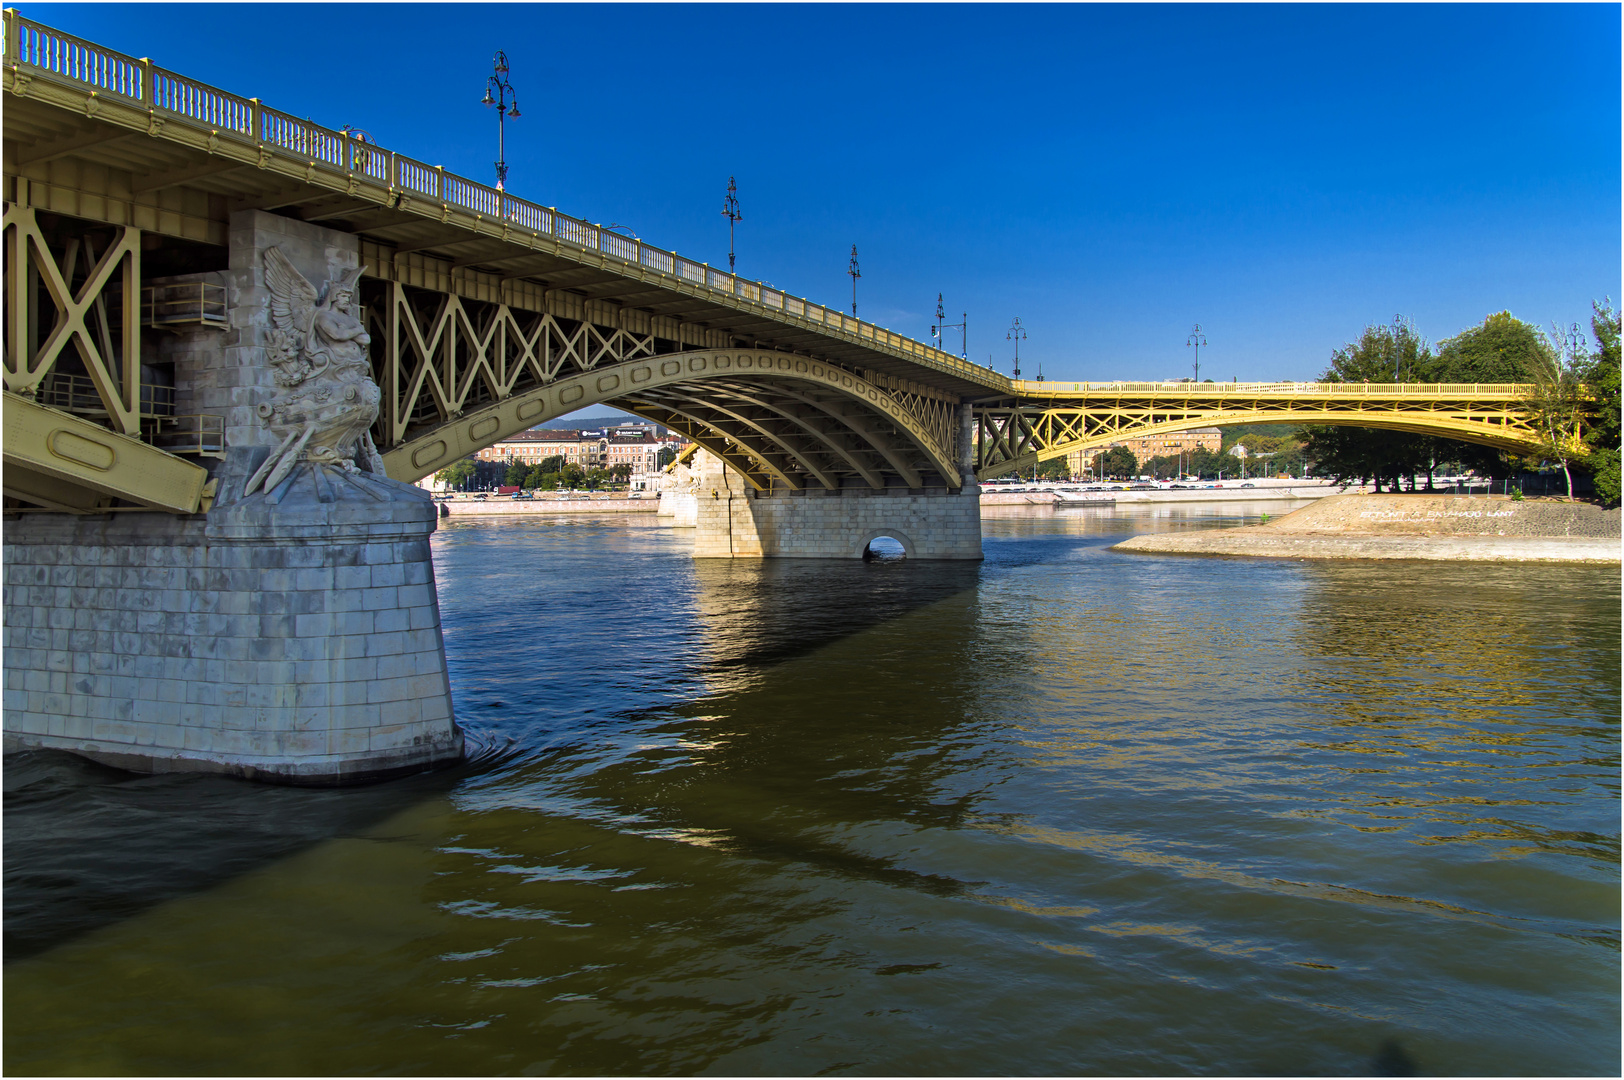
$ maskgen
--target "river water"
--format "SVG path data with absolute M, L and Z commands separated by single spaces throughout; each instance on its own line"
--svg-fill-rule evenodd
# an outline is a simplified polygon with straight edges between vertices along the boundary
M 1025 1074 L 1616 1074 L 1619 1064 L 1619 845 L 1620 591 L 1616 568 L 1132 557 L 1107 548 L 1134 532 L 1240 524 L 1276 505 L 1010 510 L 987 519 L 984 564 L 692 561 L 690 534 L 641 517 L 450 521 L 433 541 L 455 700 L 478 756 L 459 769 L 354 791 L 295 791 L 208 777 L 133 777 L 55 754 L 15 755 L 6 765 L 4 1068 L 14 1073 Z

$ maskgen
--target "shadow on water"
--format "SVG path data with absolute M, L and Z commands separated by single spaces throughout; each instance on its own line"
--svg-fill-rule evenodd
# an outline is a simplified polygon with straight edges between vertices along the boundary
M 7 962 L 27 957 L 163 902 L 212 887 L 232 877 L 321 842 L 365 830 L 415 802 L 444 792 L 481 765 L 476 763 L 360 788 L 320 789 L 272 786 L 228 777 L 194 774 L 141 775 L 109 768 L 65 752 L 48 750 L 13 753 L 4 760 L 4 949 Z
M 482 730 L 477 718 L 470 733 L 470 762 L 455 768 L 358 788 L 319 789 L 272 786 L 225 777 L 193 774 L 140 775 L 112 769 L 58 750 L 12 753 L 5 761 L 4 940 L 7 961 L 24 958 L 169 900 L 204 890 L 319 843 L 361 833 L 416 803 L 444 794 L 484 773 L 506 771 L 526 750 L 523 731 Z M 731 684 L 738 674 L 784 662 L 927 605 L 975 589 L 979 567 L 971 563 L 877 563 L 784 560 L 758 563 L 712 561 L 695 564 L 698 605 L 688 629 L 704 645 L 696 658 L 702 685 Z M 859 865 L 864 860 L 832 850 L 820 856 L 825 863 Z M 612 696 L 602 704 L 625 719 L 629 714 Z M 508 617 L 522 617 L 523 597 L 517 597 Z M 469 700 L 459 700 L 459 715 L 468 712 Z M 474 693 L 475 708 L 487 695 Z
M 982 572 L 981 563 L 952 561 L 932 562 L 883 558 L 867 561 L 778 559 L 761 561 L 705 560 L 694 563 L 699 634 L 704 643 L 704 665 L 709 668 L 760 667 L 802 656 L 942 600 L 975 590 Z

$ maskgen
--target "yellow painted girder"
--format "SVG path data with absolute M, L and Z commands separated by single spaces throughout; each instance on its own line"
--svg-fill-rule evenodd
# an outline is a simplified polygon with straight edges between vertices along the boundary
M 800 382 L 867 406 L 896 425 L 898 435 L 919 449 L 951 488 L 962 484 L 952 446 L 942 446 L 924 423 L 882 389 L 844 369 L 806 357 L 763 350 L 723 349 L 670 354 L 623 362 L 557 380 L 452 419 L 383 453 L 387 475 L 406 482 L 415 481 L 516 433 L 582 408 L 677 384 L 694 384 L 697 393 L 707 380 Z
M 977 407 L 980 434 L 978 478 L 989 479 L 1076 451 L 1103 447 L 1129 438 L 1172 433 L 1202 426 L 1287 423 L 1367 427 L 1437 435 L 1518 452 L 1536 450 L 1543 444 L 1519 407 L 1532 388 L 1521 384 L 1293 384 L 1208 385 L 1204 386 L 1133 384 L 1092 387 L 1084 395 L 1069 389 L 1045 389 L 1043 402 L 1021 402 Z
M 200 466 L 125 435 L 117 434 L 82 418 L 42 406 L 10 392 L 3 393 L 3 451 L 6 493 L 66 510 L 92 511 L 105 509 L 112 496 L 156 510 L 188 515 L 203 510 L 209 474 Z

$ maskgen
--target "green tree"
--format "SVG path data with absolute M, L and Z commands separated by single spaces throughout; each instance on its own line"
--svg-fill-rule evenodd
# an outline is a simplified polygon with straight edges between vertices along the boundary
M 473 458 L 464 458 L 441 470 L 435 474 L 435 479 L 450 488 L 460 490 L 475 476 L 477 468 Z
M 578 464 L 571 462 L 565 464 L 559 472 L 559 485 L 567 488 L 579 488 L 584 482 L 586 477 L 585 473 Z
M 672 464 L 678 455 L 678 451 L 672 446 L 667 445 L 660 448 L 657 457 L 658 468 L 663 469 Z
M 612 481 L 617 484 L 624 484 L 628 483 L 633 470 L 632 465 L 623 463 L 613 466 L 609 471 L 609 475 Z
M 551 455 L 544 458 L 539 462 L 537 467 L 544 473 L 556 473 L 562 470 L 565 464 L 565 460 L 562 455 Z
M 1105 450 L 1101 463 L 1101 469 L 1106 476 L 1121 479 L 1132 479 L 1139 474 L 1139 464 L 1135 456 L 1127 447 L 1115 446 Z
M 525 462 L 519 459 L 510 457 L 506 462 L 503 484 L 510 486 L 523 486 L 526 478 L 530 470 L 530 466 Z
M 1620 317 L 1609 299 L 1593 304 L 1592 331 L 1598 346 L 1584 378 L 1590 394 L 1586 440 L 1590 452 L 1585 463 L 1592 473 L 1596 497 L 1610 508 L 1621 502 L 1620 477 L 1621 432 L 1620 427 Z
M 1360 428 L 1317 425 L 1304 427 L 1299 434 L 1308 456 L 1316 462 L 1322 475 L 1329 475 L 1339 483 L 1375 479 L 1379 491 L 1383 479 L 1390 479 L 1396 491 L 1400 473 L 1422 460 L 1421 436 Z M 1323 381 L 1336 383 L 1359 382 L 1381 383 L 1431 381 L 1436 367 L 1432 350 L 1407 319 L 1398 315 L 1390 325 L 1368 325 L 1357 340 L 1333 352 L 1330 365 L 1321 376 Z
M 1486 316 L 1483 322 L 1439 343 L 1437 362 L 1431 381 L 1446 382 L 1526 382 L 1543 366 L 1547 353 L 1547 346 L 1538 328 L 1513 316 L 1508 310 Z
M 1592 360 L 1578 324 L 1566 328 L 1554 327 L 1550 337 L 1543 339 L 1540 355 L 1531 372 L 1532 382 L 1521 403 L 1523 411 L 1539 435 L 1544 454 L 1562 466 L 1570 501 L 1573 493 L 1571 461 L 1586 454 L 1581 438 L 1588 405 L 1583 379 L 1592 368 Z
M 1069 479 L 1070 470 L 1065 457 L 1055 457 L 1042 462 L 1036 467 L 1036 476 L 1041 479 L 1056 480 L 1064 480 Z

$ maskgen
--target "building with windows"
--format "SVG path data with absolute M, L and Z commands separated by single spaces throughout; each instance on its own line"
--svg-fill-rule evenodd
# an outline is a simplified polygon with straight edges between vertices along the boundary
M 629 424 L 609 428 L 591 429 L 532 429 L 520 432 L 479 451 L 475 456 L 479 460 L 496 462 L 517 460 L 534 466 L 554 455 L 583 469 L 611 469 L 618 465 L 629 465 L 633 472 L 652 472 L 657 469 L 660 450 L 669 446 L 679 452 L 689 444 L 687 439 L 669 432 L 661 433 L 651 426 Z
M 1067 455 L 1067 463 L 1072 475 L 1083 476 L 1092 469 L 1096 457 L 1112 447 L 1121 446 L 1129 450 L 1140 464 L 1159 456 L 1173 456 L 1190 453 L 1199 448 L 1204 448 L 1214 453 L 1221 449 L 1222 433 L 1218 427 L 1206 427 L 1183 431 L 1129 438 L 1114 442 L 1107 447 L 1074 451 Z

